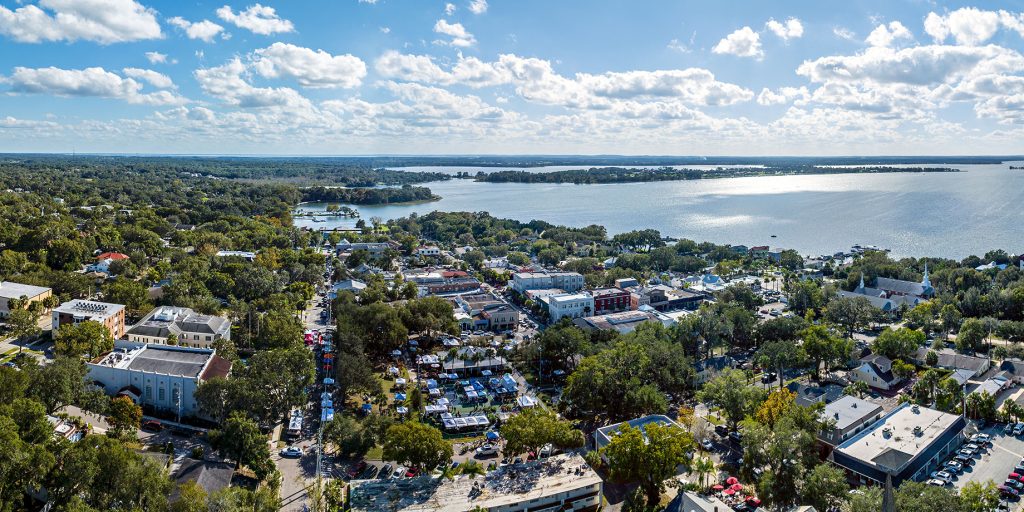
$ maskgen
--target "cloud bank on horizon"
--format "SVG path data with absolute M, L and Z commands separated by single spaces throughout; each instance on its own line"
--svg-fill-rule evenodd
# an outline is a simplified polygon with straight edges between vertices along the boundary
M 0 0 L 0 151 L 264 154 L 478 153 L 742 155 L 955 154 L 1022 154 L 1024 145 L 1024 14 L 993 3 L 955 4 L 872 0 L 820 6 L 770 0 L 726 9 L 709 2 L 586 0 L 463 0 L 447 1 L 397 0 L 224 1 L 210 5 L 148 0 Z

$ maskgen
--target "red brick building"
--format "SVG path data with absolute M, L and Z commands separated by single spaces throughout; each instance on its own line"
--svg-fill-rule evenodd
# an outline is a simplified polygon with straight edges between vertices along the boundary
M 594 299 L 594 315 L 601 315 L 607 313 L 623 311 L 631 309 L 630 293 L 618 288 L 602 288 L 593 290 L 590 292 Z

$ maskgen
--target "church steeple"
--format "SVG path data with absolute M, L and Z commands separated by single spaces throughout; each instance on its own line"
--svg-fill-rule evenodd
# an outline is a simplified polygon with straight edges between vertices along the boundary
M 923 286 L 927 288 L 931 288 L 930 278 L 929 277 L 928 264 L 926 261 L 925 265 L 922 283 Z
M 883 493 L 882 506 L 882 512 L 895 512 L 896 508 L 895 507 L 894 491 L 891 479 L 891 475 L 887 470 L 886 475 L 886 479 Z

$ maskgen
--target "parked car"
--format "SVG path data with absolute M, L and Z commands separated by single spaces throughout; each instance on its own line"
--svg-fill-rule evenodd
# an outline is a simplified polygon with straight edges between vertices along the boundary
M 395 470 L 392 475 L 393 478 L 400 478 L 405 475 L 406 470 L 407 469 L 403 466 L 398 466 Z
M 345 474 L 350 479 L 354 479 L 362 473 L 366 469 L 367 465 L 366 461 L 359 461 Z
M 738 431 L 733 431 L 735 432 L 730 432 L 728 435 L 729 439 L 730 439 L 737 443 L 740 443 L 742 439 L 742 434 Z
M 950 472 L 955 474 L 963 472 L 964 465 L 960 462 L 953 460 L 946 463 L 944 467 Z
M 973 458 L 975 454 L 974 452 L 968 449 L 963 449 L 958 452 L 959 457 L 960 456 L 961 456 L 969 458 Z
M 1017 480 L 1009 478 L 1005 480 L 1003 485 L 1005 485 L 1019 491 L 1024 488 L 1024 484 Z
M 971 465 L 973 461 L 970 455 L 957 454 L 953 459 L 953 460 L 962 464 L 966 467 Z
M 476 454 L 480 456 L 493 455 L 498 453 L 498 448 L 496 445 L 488 443 L 481 446 L 476 449 Z
M 163 428 L 161 422 L 154 420 L 149 420 L 144 422 L 143 422 L 141 426 L 142 430 L 152 432 L 160 432 Z
M 386 463 L 381 469 L 377 476 L 381 479 L 386 479 L 391 477 L 391 473 L 393 468 L 392 464 Z
M 300 447 L 294 446 L 288 446 L 279 452 L 281 457 L 297 458 L 301 457 L 303 453 Z
M 941 470 L 937 471 L 931 473 L 931 478 L 935 478 L 947 480 L 951 481 L 954 478 L 952 474 L 946 471 Z
M 715 425 L 714 430 L 716 434 L 722 437 L 724 437 L 728 435 L 728 428 L 723 425 Z
M 1002 497 L 1009 498 L 1018 498 L 1020 494 L 1015 488 L 1004 485 L 999 485 L 998 488 Z
M 700 442 L 700 446 L 706 451 L 712 451 L 714 447 L 713 443 L 709 439 L 705 439 Z
M 1013 435 L 1016 436 L 1020 436 L 1023 432 L 1024 434 L 1024 423 L 1019 422 L 1015 424 L 1013 431 Z
M 943 480 L 932 478 L 933 479 L 929 479 L 926 483 L 933 486 L 943 487 L 949 484 L 949 482 Z
M 1008 424 L 1004 426 L 1003 430 L 1004 434 L 1009 435 L 1013 434 L 1014 424 L 1012 423 L 1008 423 Z

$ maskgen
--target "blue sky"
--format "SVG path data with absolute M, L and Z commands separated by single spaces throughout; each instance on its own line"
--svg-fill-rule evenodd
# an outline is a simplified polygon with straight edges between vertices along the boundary
M 0 0 L 0 151 L 222 154 L 599 154 L 758 155 L 933 154 L 1024 154 L 1024 2 L 734 2 L 555 0 L 347 0 L 244 3 L 201 3 L 136 0 Z

